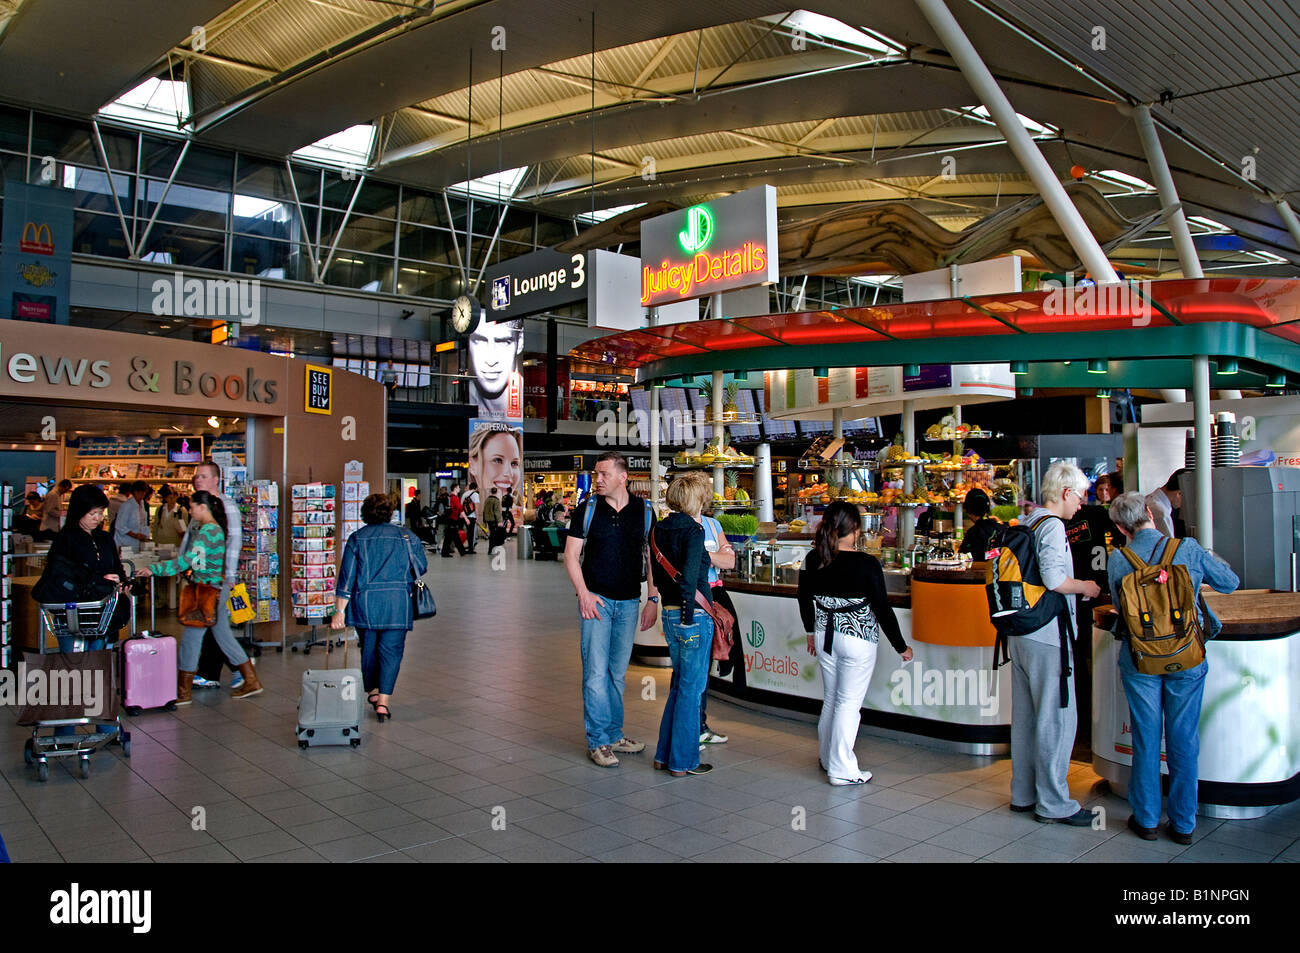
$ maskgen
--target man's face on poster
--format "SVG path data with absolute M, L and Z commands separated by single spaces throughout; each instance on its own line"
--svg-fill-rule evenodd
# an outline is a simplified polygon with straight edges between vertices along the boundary
M 495 399 L 505 391 L 523 345 L 523 330 L 513 322 L 490 322 L 483 318 L 470 336 L 468 347 L 471 368 L 481 394 L 490 399 Z

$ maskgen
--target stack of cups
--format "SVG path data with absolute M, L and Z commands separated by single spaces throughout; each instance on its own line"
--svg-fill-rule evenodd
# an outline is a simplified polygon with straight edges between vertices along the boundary
M 1221 412 L 1216 415 L 1213 442 L 1212 460 L 1214 467 L 1234 466 L 1238 464 L 1240 457 L 1240 439 L 1236 431 L 1235 415 L 1230 412 Z
M 1185 443 L 1185 461 L 1184 466 L 1190 470 L 1194 470 L 1196 465 L 1195 442 L 1195 429 L 1187 429 Z

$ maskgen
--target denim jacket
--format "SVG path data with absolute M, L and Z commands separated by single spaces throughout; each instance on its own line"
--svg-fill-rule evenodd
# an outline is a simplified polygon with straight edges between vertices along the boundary
M 421 577 L 427 570 L 427 561 L 422 546 L 412 533 L 402 527 L 391 524 L 367 524 L 350 536 L 345 548 L 336 588 L 336 597 L 349 599 L 345 614 L 346 623 L 359 629 L 400 629 L 409 631 L 413 626 L 412 590 L 415 577 L 411 568 L 412 559 Z
M 660 593 L 663 606 L 681 606 L 681 625 L 693 625 L 696 606 L 694 594 L 697 590 L 711 603 L 712 595 L 708 580 L 709 558 L 704 546 L 704 528 L 691 517 L 681 513 L 673 513 L 652 528 L 652 538 L 658 549 L 681 575 L 681 585 L 669 578 L 667 570 L 650 554 L 654 582 Z
M 1172 563 L 1187 566 L 1194 591 L 1199 593 L 1203 581 L 1221 593 L 1233 592 L 1239 585 L 1239 579 L 1227 562 L 1203 549 L 1195 539 L 1183 538 Z M 1135 554 L 1149 564 L 1158 561 L 1168 537 L 1152 527 L 1137 532 L 1127 545 Z M 1110 554 L 1107 565 L 1109 585 L 1113 603 L 1119 607 L 1119 587 L 1123 578 L 1134 571 L 1132 565 L 1118 548 Z M 1198 618 L 1207 639 L 1215 637 L 1223 627 L 1208 605 L 1198 598 Z M 1122 616 L 1114 634 L 1118 638 L 1128 638 Z

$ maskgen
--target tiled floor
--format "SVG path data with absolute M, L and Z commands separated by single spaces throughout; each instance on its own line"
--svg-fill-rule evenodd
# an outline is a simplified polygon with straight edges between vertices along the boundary
M 1106 830 L 1045 826 L 1007 810 L 1009 761 L 951 754 L 862 734 L 857 747 L 861 761 L 876 774 L 872 784 L 851 789 L 830 787 L 816 767 L 815 726 L 710 701 L 711 722 L 733 740 L 707 752 L 717 769 L 708 776 L 674 779 L 650 768 L 650 754 L 624 756 L 618 769 L 601 769 L 587 761 L 583 744 L 575 600 L 561 565 L 508 562 L 505 573 L 490 572 L 487 556 L 430 561 L 439 614 L 411 634 L 394 704 L 396 719 L 381 726 L 370 720 L 361 748 L 298 750 L 293 732 L 301 671 L 324 657 L 266 653 L 258 664 L 266 693 L 238 703 L 222 691 L 200 691 L 192 708 L 133 719 L 133 757 L 127 762 L 116 748 L 95 755 L 87 782 L 59 763 L 43 785 L 21 759 L 24 730 L 9 725 L 0 766 L 0 828 L 14 861 L 184 862 L 653 861 L 1136 862 L 1300 860 L 1300 803 L 1254 821 L 1220 822 L 1202 818 L 1192 847 L 1139 840 L 1124 830 L 1128 803 L 1093 791 L 1098 779 L 1086 765 L 1073 765 L 1070 789 L 1086 805 L 1106 808 Z M 667 690 L 668 671 L 633 666 L 628 675 L 626 729 L 629 736 L 653 743 Z M 653 679 L 658 700 L 643 700 L 643 678 Z

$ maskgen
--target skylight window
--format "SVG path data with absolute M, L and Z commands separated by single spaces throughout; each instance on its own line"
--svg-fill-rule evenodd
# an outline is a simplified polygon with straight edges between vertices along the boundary
M 1116 184 L 1128 186 L 1131 190 L 1128 194 L 1144 194 L 1157 192 L 1155 186 L 1140 178 L 1115 170 L 1103 170 L 1094 174 L 1094 178 L 1096 178 Z
M 1213 233 L 1227 233 L 1231 231 L 1229 227 L 1215 220 L 1202 216 L 1188 216 L 1187 220 L 1189 224 Z
M 780 23 L 782 30 L 791 31 L 799 30 L 806 34 L 835 44 L 854 47 L 875 53 L 886 54 L 898 52 L 900 48 L 886 44 L 882 39 L 851 26 L 835 18 L 804 10 L 797 10 L 787 16 L 779 14 L 758 18 L 764 22 L 775 24 Z
M 508 200 L 512 198 L 522 183 L 528 171 L 528 166 L 502 171 L 455 184 L 449 187 L 449 191 L 464 193 L 480 198 Z
M 158 128 L 179 129 L 190 115 L 190 104 L 188 88 L 185 82 L 150 78 L 101 109 L 100 115 L 107 118 Z
M 1059 129 L 1049 125 L 1045 125 L 1022 114 L 1016 113 L 1017 117 L 1025 129 L 1033 135 L 1042 136 L 1059 136 Z M 982 105 L 969 109 L 962 110 L 963 113 L 971 117 L 993 124 L 995 123 L 986 107 Z
M 325 165 L 344 168 L 362 168 L 369 164 L 376 128 L 373 124 L 358 124 L 321 139 L 294 152 L 294 157 Z
M 575 217 L 582 223 L 591 225 L 606 221 L 628 211 L 641 207 L 647 203 L 636 203 L 590 212 L 580 213 Z

